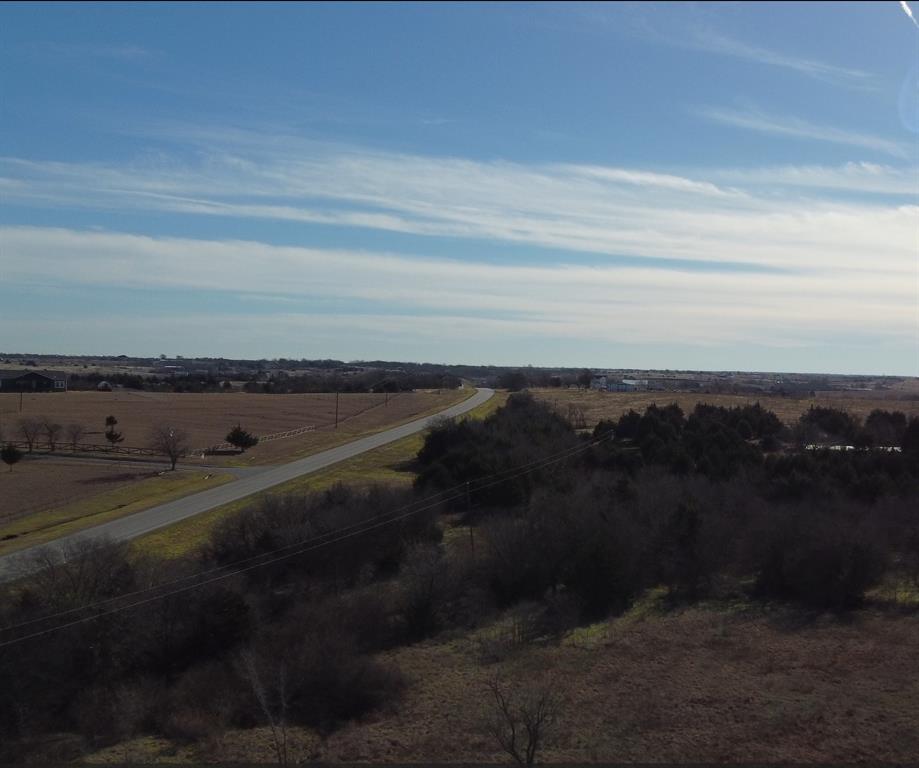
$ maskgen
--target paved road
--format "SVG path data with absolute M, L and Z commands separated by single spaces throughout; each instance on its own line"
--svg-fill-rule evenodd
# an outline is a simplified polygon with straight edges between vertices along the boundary
M 290 463 L 270 468 L 211 489 L 66 536 L 44 546 L 58 548 L 86 539 L 101 537 L 117 540 L 128 540 L 259 492 L 298 477 L 316 472 L 327 467 L 421 431 L 435 419 L 461 415 L 489 400 L 494 394 L 493 389 L 478 389 L 472 397 L 437 414 L 419 419 L 339 446 Z M 0 581 L 15 577 L 29 572 L 34 547 L 0 557 Z

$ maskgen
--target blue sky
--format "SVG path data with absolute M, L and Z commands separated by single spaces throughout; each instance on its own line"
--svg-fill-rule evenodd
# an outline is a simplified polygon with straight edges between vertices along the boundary
M 60 353 L 419 360 L 494 364 L 919 374 L 919 29 L 898 2 L 756 4 L 3 4 L 0 20 L 0 351 Z

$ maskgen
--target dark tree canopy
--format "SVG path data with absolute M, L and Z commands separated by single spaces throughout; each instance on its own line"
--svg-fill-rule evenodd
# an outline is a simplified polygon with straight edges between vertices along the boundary
M 10 467 L 11 472 L 14 464 L 21 460 L 23 455 L 20 450 L 10 443 L 9 443 L 0 450 L 0 459 Z
M 238 424 L 226 435 L 226 442 L 242 451 L 255 446 L 259 443 L 259 438 L 244 430 Z

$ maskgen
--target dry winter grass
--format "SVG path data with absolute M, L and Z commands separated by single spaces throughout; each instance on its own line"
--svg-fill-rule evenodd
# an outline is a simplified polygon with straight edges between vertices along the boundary
M 562 703 L 556 731 L 539 758 L 545 762 L 763 762 L 848 763 L 860 761 L 908 763 L 919 754 L 919 656 L 915 651 L 919 615 L 893 615 L 877 609 L 863 611 L 848 620 L 804 615 L 787 608 L 738 610 L 718 605 L 665 613 L 647 602 L 621 618 L 576 631 L 559 645 L 516 647 L 498 663 L 486 663 L 481 654 L 482 640 L 495 634 L 492 626 L 466 634 L 444 636 L 381 655 L 402 670 L 410 683 L 399 703 L 360 722 L 353 722 L 324 739 L 309 729 L 292 728 L 293 759 L 355 762 L 366 761 L 422 764 L 452 762 L 508 762 L 480 726 L 489 702 L 486 684 L 497 672 L 511 687 L 549 678 Z M 266 729 L 230 732 L 190 747 L 161 740 L 140 740 L 99 752 L 92 761 L 123 762 L 126 748 L 137 761 L 269 762 L 274 759 Z

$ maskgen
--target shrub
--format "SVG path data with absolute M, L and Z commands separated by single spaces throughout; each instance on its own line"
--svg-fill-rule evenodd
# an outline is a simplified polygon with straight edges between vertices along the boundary
M 258 444 L 259 438 L 244 430 L 237 424 L 226 436 L 226 442 L 244 452 L 246 449 L 251 448 Z
M 865 591 L 878 583 L 886 568 L 886 554 L 870 531 L 846 519 L 839 512 L 813 511 L 808 513 L 799 508 L 778 511 L 764 530 L 753 532 L 759 539 L 759 545 L 755 548 L 757 573 L 756 594 L 765 597 L 796 600 L 813 608 L 840 611 L 857 607 L 863 602 Z

